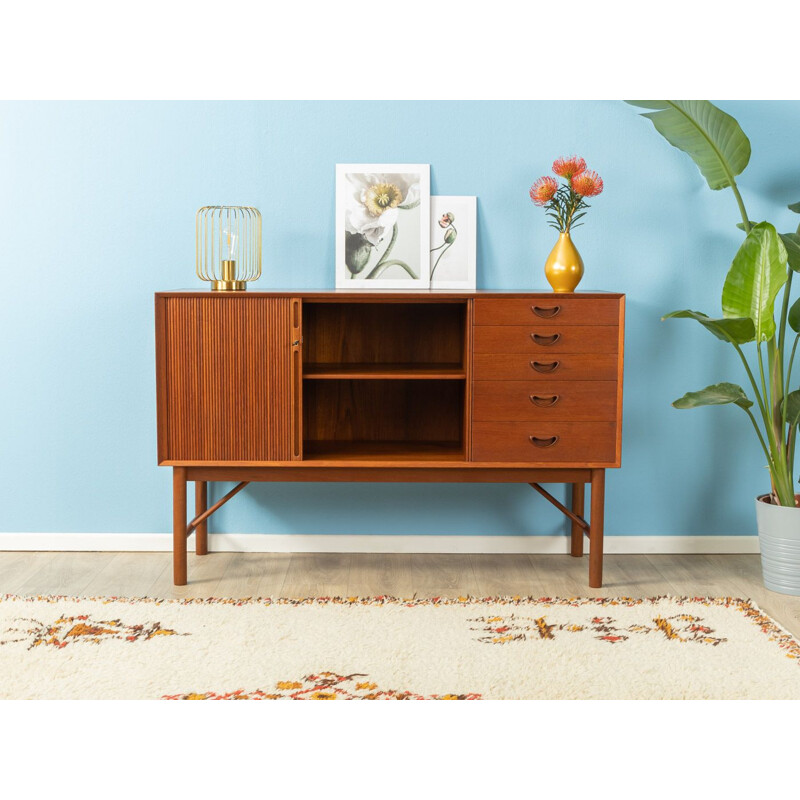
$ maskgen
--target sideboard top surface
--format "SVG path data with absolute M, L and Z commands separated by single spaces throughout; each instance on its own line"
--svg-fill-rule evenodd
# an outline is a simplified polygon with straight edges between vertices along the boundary
M 431 289 L 420 289 L 404 291 L 391 291 L 376 289 L 347 290 L 343 289 L 317 289 L 271 290 L 263 291 L 252 289 L 242 292 L 213 292 L 207 289 L 181 289 L 176 290 L 156 292 L 157 297 L 179 296 L 184 297 L 271 297 L 332 298 L 353 300 L 374 299 L 384 299 L 388 301 L 396 299 L 426 300 L 447 299 L 540 297 L 559 298 L 611 299 L 624 297 L 624 294 L 604 291 L 593 291 L 569 293 L 539 292 L 527 290 L 513 291 L 500 291 L 486 290 L 466 291 Z

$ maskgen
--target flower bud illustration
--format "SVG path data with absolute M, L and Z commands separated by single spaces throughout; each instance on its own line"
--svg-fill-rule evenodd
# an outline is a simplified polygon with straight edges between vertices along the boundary
M 444 236 L 444 241 L 448 244 L 452 244 L 455 240 L 457 236 L 457 231 L 453 228 L 449 228 L 446 232 Z
M 453 212 L 446 212 L 438 221 L 439 227 L 446 228 L 453 224 L 455 219 Z

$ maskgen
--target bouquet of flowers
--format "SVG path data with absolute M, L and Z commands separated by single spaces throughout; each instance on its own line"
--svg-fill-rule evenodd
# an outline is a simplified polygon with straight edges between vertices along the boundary
M 545 208 L 549 220 L 548 224 L 563 233 L 569 233 L 572 227 L 578 227 L 589 206 L 585 198 L 599 195 L 603 190 L 603 180 L 597 172 L 587 169 L 585 159 L 575 156 L 567 158 L 558 158 L 553 162 L 552 171 L 565 180 L 561 187 L 555 178 L 548 176 L 541 177 L 530 187 L 530 197 L 534 204 Z

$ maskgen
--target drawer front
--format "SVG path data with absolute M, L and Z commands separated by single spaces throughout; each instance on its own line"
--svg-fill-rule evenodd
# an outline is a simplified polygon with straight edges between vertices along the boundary
M 578 462 L 583 463 L 614 463 L 616 459 L 616 424 L 612 422 L 566 422 L 562 421 L 544 422 L 509 422 L 475 421 L 473 425 L 473 440 L 472 459 L 477 462 L 536 463 Z
M 523 353 L 540 356 L 546 361 L 550 355 L 561 353 L 618 353 L 619 328 L 615 326 L 562 326 L 533 324 L 526 326 L 487 326 L 475 327 L 473 331 L 474 353 Z
M 618 325 L 620 316 L 620 299 L 562 298 L 552 295 L 539 298 L 495 299 L 476 299 L 474 305 L 474 324 L 481 326 L 508 325 L 525 325 L 533 323 L 558 323 L 572 325 Z
M 534 358 L 523 354 L 476 354 L 473 359 L 473 377 L 476 382 L 501 380 L 520 381 L 538 381 L 551 382 L 555 379 L 562 381 L 612 381 L 617 379 L 618 359 L 616 355 L 608 354 L 585 355 L 577 354 L 536 354 Z
M 550 381 L 476 381 L 473 385 L 473 419 L 480 421 L 524 421 L 529 420 L 544 423 L 551 421 L 615 421 L 617 416 L 617 381 Z

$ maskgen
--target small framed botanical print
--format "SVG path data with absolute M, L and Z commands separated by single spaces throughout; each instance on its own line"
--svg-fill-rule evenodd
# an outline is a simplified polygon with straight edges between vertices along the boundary
M 431 196 L 430 272 L 430 288 L 474 291 L 476 287 L 476 220 L 477 197 L 472 196 Z
M 402 289 L 429 288 L 430 224 L 430 166 L 419 164 L 337 164 L 336 169 L 336 288 Z

